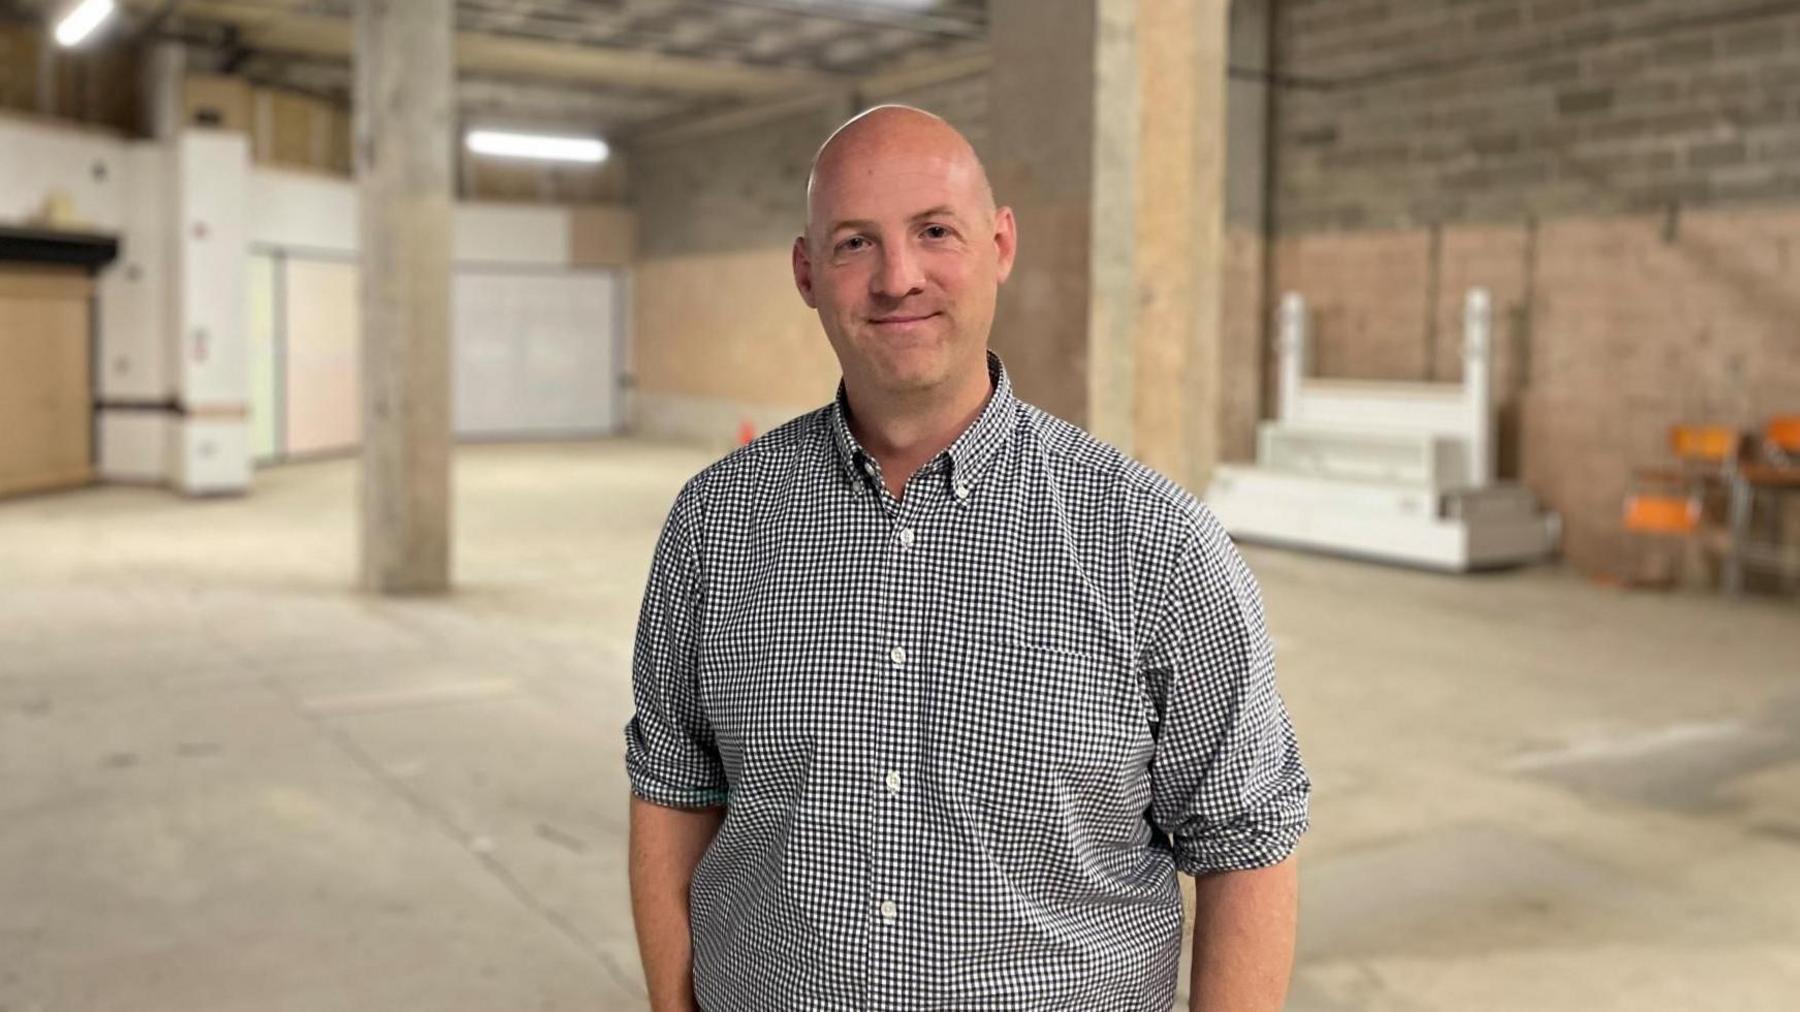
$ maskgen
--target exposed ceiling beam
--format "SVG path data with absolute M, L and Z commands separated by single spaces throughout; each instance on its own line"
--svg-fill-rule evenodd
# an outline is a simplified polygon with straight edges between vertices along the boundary
M 950 81 L 987 73 L 992 67 L 991 53 L 984 49 L 960 56 L 934 59 L 877 73 L 861 78 L 856 85 L 859 96 L 864 102 L 879 102 L 903 93 Z
M 703 112 L 672 123 L 653 123 L 624 135 L 622 142 L 637 146 L 654 147 L 686 141 L 798 115 L 835 104 L 847 116 L 857 108 L 886 102 L 916 89 L 986 73 L 992 68 L 991 53 L 981 51 L 958 57 L 930 62 L 847 81 L 838 89 L 822 89 L 809 94 L 741 105 L 724 110 Z
M 733 131 L 828 109 L 836 109 L 844 119 L 854 112 L 854 90 L 846 87 L 837 90 L 812 92 L 804 95 L 703 113 L 669 124 L 652 124 L 645 128 L 626 131 L 620 141 L 634 148 L 655 148 Z
M 968 40 L 981 40 L 987 38 L 984 24 L 962 18 L 848 0 L 717 0 L 726 4 L 791 15 L 827 18 L 843 22 L 878 27 L 896 28 L 917 33 Z
M 753 66 L 738 63 L 458 31 L 456 41 L 457 69 L 472 73 L 610 85 L 679 94 L 762 98 L 842 85 L 842 78 L 811 70 Z M 246 0 L 186 0 L 179 8 L 184 16 L 234 24 L 248 49 L 269 49 L 349 59 L 353 50 L 352 27 L 348 18 L 293 13 Z M 133 9 L 153 11 L 158 0 L 126 0 Z

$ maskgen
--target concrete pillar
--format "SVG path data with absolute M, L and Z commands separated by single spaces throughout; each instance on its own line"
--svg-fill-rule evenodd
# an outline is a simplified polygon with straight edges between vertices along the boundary
M 1021 396 L 1129 450 L 1132 442 L 1131 404 L 1135 375 L 1133 266 L 1137 137 L 1136 0 L 993 0 L 989 7 L 993 67 L 990 80 L 990 174 L 999 199 L 1018 213 L 1022 254 L 1000 301 L 992 345 L 1007 361 Z
M 1013 280 L 1003 293 L 993 343 L 1012 368 L 1023 396 L 1084 426 L 1199 492 L 1217 457 L 1222 404 L 1219 348 L 1225 119 L 1226 0 L 993 0 L 990 11 L 994 58 L 990 95 L 991 170 L 999 198 L 1020 215 L 1021 256 Z
M 143 113 L 142 120 L 150 137 L 163 142 L 170 141 L 184 125 L 183 92 L 187 66 L 186 46 L 179 42 L 157 41 L 147 47 L 141 64 Z
M 1222 357 L 1225 415 L 1222 423 L 1220 459 L 1247 463 L 1253 460 L 1257 427 L 1273 397 L 1273 350 L 1279 295 L 1271 283 L 1275 245 L 1267 238 L 1270 222 L 1271 119 L 1274 106 L 1269 74 L 1274 64 L 1272 17 L 1274 0 L 1232 0 L 1230 12 L 1229 78 L 1227 90 L 1226 193 L 1225 229 L 1226 283 L 1223 294 Z
M 381 593 L 427 593 L 448 590 L 450 574 L 451 496 L 450 302 L 452 118 L 454 90 L 451 0 L 357 0 L 355 18 L 355 162 L 360 191 L 363 426 L 361 555 L 363 584 Z

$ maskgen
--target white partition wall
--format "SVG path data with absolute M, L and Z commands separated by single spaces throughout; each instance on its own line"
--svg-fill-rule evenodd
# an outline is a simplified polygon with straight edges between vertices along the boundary
M 478 438 L 537 438 L 606 434 L 617 430 L 621 415 L 618 393 L 625 333 L 625 286 L 621 271 L 570 269 L 571 219 L 567 208 L 495 203 L 460 204 L 454 210 L 453 361 L 455 424 L 458 436 Z M 252 247 L 251 348 L 257 362 L 252 411 L 255 455 L 262 460 L 352 451 L 360 442 L 360 322 L 356 304 L 357 191 L 349 181 L 260 167 L 251 172 L 248 226 Z
M 187 127 L 162 140 L 134 141 L 96 131 L 0 119 L 0 220 L 24 219 L 38 212 L 48 198 L 71 208 L 78 223 L 119 236 L 120 256 L 98 279 L 93 375 L 98 473 L 108 480 L 166 482 L 190 494 L 241 491 L 249 486 L 251 462 L 353 450 L 360 440 L 360 321 L 357 307 L 358 191 L 352 180 L 253 165 L 242 134 Z M 458 435 L 480 438 L 548 438 L 611 433 L 620 427 L 628 287 L 624 269 L 574 268 L 578 216 L 567 207 L 484 202 L 454 208 L 455 409 Z
M 463 267 L 455 276 L 453 313 L 454 339 L 455 424 L 458 435 L 481 437 L 559 436 L 609 433 L 616 429 L 622 306 L 621 283 L 613 271 L 531 271 Z
M 454 429 L 459 437 L 497 439 L 610 435 L 619 430 L 623 415 L 619 392 L 626 323 L 625 284 L 620 271 L 556 269 L 501 265 L 461 266 L 452 280 Z M 357 267 L 349 257 L 262 250 L 249 258 L 249 353 L 253 363 L 250 437 L 253 458 L 264 462 L 352 451 L 360 442 L 360 325 L 356 301 Z

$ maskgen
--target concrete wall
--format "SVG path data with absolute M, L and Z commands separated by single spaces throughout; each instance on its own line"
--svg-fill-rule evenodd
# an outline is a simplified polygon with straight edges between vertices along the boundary
M 1286 0 L 1278 6 L 1282 71 L 1314 84 L 1282 91 L 1278 222 L 1282 231 L 1397 226 L 1443 221 L 1658 210 L 1672 201 L 1693 205 L 1800 198 L 1800 108 L 1791 99 L 1800 78 L 1800 13 L 1790 5 L 1728 0 L 1615 0 L 1604 3 L 1550 3 L 1521 0 L 1411 0 L 1404 4 L 1349 0 Z
M 1319 374 L 1457 380 L 1458 302 L 1467 285 L 1486 284 L 1496 295 L 1501 474 L 1523 480 L 1566 518 L 1566 555 L 1582 570 L 1615 571 L 1624 561 L 1618 511 L 1632 469 L 1661 461 L 1668 425 L 1689 420 L 1756 426 L 1767 414 L 1800 406 L 1800 347 L 1791 324 L 1800 308 L 1792 235 L 1800 213 L 1800 12 L 1790 6 L 1710 0 L 1622 0 L 1586 4 L 1487 0 L 1409 0 L 1408 4 L 1284 0 L 1276 21 L 1277 71 L 1289 79 L 1276 95 L 1274 287 L 1304 291 L 1313 309 Z

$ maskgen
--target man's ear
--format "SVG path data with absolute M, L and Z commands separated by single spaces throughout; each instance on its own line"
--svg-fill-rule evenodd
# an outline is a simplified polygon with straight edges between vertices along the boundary
M 1014 264 L 1017 248 L 1017 228 L 1014 214 L 1010 207 L 1001 207 L 996 211 L 994 241 L 997 248 L 997 281 L 1002 284 L 1008 279 Z
M 813 284 L 812 266 L 809 255 L 806 236 L 802 235 L 795 239 L 791 255 L 794 280 L 798 291 L 806 305 L 810 308 L 817 309 L 817 304 Z

